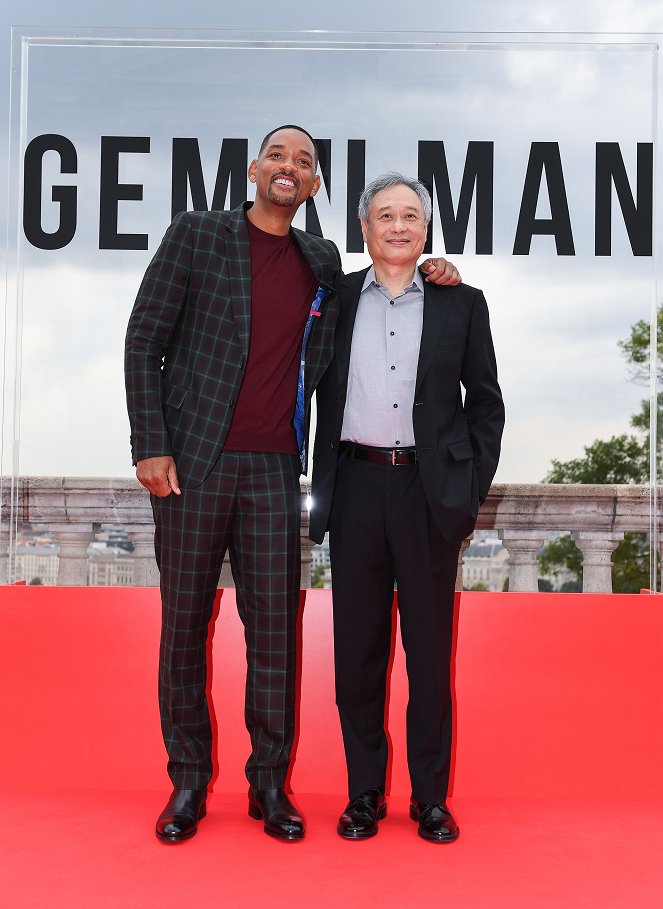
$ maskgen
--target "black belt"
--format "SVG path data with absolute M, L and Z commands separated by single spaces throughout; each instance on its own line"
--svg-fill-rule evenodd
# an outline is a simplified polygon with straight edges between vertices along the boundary
M 340 451 L 349 454 L 351 458 L 370 462 L 395 466 L 404 466 L 417 464 L 417 452 L 415 447 L 398 448 L 394 449 L 368 446 L 352 442 L 345 441 L 340 443 Z

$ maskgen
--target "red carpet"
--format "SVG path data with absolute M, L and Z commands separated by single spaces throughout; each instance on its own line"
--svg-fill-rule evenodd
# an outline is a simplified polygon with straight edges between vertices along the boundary
M 3 906 L 24 909 L 116 909 L 120 907 L 216 907 L 243 909 L 272 906 L 298 906 L 309 909 L 362 909 L 366 906 L 483 909 L 660 909 L 663 886 L 661 863 L 663 804 L 619 800 L 614 802 L 502 799 L 456 799 L 453 804 L 463 831 L 457 843 L 442 846 L 421 841 L 406 813 L 407 799 L 393 798 L 377 838 L 363 843 L 346 843 L 333 832 L 341 807 L 338 797 L 302 795 L 297 800 L 308 816 L 309 828 L 305 842 L 286 845 L 263 835 L 260 823 L 247 818 L 244 796 L 216 793 L 196 838 L 175 847 L 158 843 L 150 828 L 166 797 L 164 793 L 49 792 L 10 793 L 2 796 L 6 828 L 1 837 Z
M 406 696 L 400 647 L 395 649 L 389 722 L 394 752 L 389 813 L 374 841 L 350 844 L 335 836 L 335 824 L 345 801 L 343 764 L 332 686 L 329 593 L 309 592 L 304 612 L 299 738 L 291 784 L 310 827 L 305 843 L 282 844 L 263 835 L 260 823 L 247 818 L 243 767 L 248 747 L 242 719 L 243 643 L 232 590 L 224 592 L 214 640 L 215 666 L 212 693 L 218 727 L 219 773 L 200 834 L 182 846 L 163 846 L 153 836 L 153 823 L 169 793 L 156 711 L 155 681 L 159 607 L 154 589 L 0 588 L 0 714 L 2 718 L 0 868 L 2 904 L 12 908 L 206 905 L 225 909 L 290 904 L 306 907 L 438 906 L 480 909 L 531 907 L 538 909 L 659 909 L 663 902 L 663 603 L 660 597 L 499 594 L 464 594 L 460 605 L 456 661 L 457 742 L 452 803 L 462 830 L 458 843 L 438 847 L 420 840 L 407 814 L 408 783 L 403 752 L 403 718 Z

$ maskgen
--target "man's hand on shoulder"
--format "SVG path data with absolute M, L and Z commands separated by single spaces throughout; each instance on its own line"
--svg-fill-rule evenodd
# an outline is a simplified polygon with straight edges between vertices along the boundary
M 136 476 L 143 486 L 158 497 L 167 497 L 171 492 L 181 495 L 174 459 L 170 456 L 160 456 L 139 460 L 136 465 Z
M 428 258 L 419 266 L 422 274 L 426 275 L 425 281 L 439 285 L 448 285 L 452 286 L 460 284 L 462 280 L 460 273 L 452 263 L 444 258 Z

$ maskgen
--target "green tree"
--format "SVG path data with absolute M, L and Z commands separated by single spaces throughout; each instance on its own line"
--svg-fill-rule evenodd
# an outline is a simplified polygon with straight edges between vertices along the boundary
M 650 375 L 651 334 L 650 323 L 644 320 L 640 320 L 631 327 L 631 332 L 628 338 L 617 342 L 628 364 L 632 379 L 638 384 L 648 384 Z M 657 365 L 656 369 L 659 382 L 663 377 L 663 307 L 658 311 L 657 320 Z
M 639 320 L 632 327 L 628 338 L 617 342 L 626 360 L 631 378 L 636 384 L 647 386 L 651 379 L 651 334 L 650 323 L 644 320 Z M 640 411 L 631 418 L 631 426 L 643 435 L 645 449 L 649 451 L 650 421 L 650 400 L 641 401 Z M 663 383 L 663 306 L 657 313 L 657 343 L 656 376 L 658 384 Z M 663 394 L 657 394 L 657 443 L 656 450 L 658 463 L 663 446 Z M 647 475 L 643 482 L 649 482 L 649 471 Z
M 590 445 L 584 448 L 584 457 L 563 462 L 553 458 L 551 468 L 542 482 L 557 484 L 574 483 L 624 484 L 649 482 L 649 460 L 648 447 L 643 438 L 632 435 L 623 434 L 606 440 L 596 440 Z
M 650 401 L 643 399 L 639 412 L 632 417 L 630 423 L 636 434 L 622 434 L 606 440 L 596 440 L 584 448 L 584 456 L 566 461 L 552 460 L 550 469 L 543 481 L 549 483 L 586 483 L 607 484 L 648 483 L 650 476 Z M 627 533 L 613 554 L 613 589 L 617 592 L 636 592 L 649 586 L 649 552 L 647 534 Z M 640 384 L 648 384 L 650 376 L 650 324 L 641 319 L 632 326 L 629 337 L 617 343 L 628 364 L 632 380 Z M 576 580 L 565 584 L 565 588 L 580 584 L 582 555 L 570 536 L 562 536 L 548 544 L 541 552 L 540 563 L 542 574 L 557 575 L 565 568 L 573 574 Z M 659 364 L 663 363 L 663 307 L 658 314 L 658 349 L 657 372 L 659 381 L 663 379 L 663 370 Z M 657 400 L 657 455 L 661 451 L 663 436 L 663 393 Z
M 311 588 L 323 588 L 323 580 L 326 569 L 326 566 L 319 564 L 312 568 L 311 573 Z
M 539 569 L 542 574 L 555 576 L 560 574 L 564 569 L 572 573 L 577 581 L 580 577 L 582 561 L 582 554 L 569 535 L 565 534 L 548 543 L 542 550 L 539 557 Z

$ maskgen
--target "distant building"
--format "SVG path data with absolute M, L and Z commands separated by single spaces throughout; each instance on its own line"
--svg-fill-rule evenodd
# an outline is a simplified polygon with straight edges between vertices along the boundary
M 571 571 L 564 565 L 558 565 L 554 571 L 544 574 L 539 566 L 539 578 L 547 581 L 551 584 L 554 591 L 559 591 L 566 584 L 575 584 L 578 590 L 582 590 L 582 573 L 578 576 L 575 572 Z M 550 543 L 560 538 L 569 536 L 568 532 L 553 531 L 549 533 L 547 542 Z
M 128 535 L 121 525 L 109 524 L 102 524 L 100 528 L 95 534 L 95 543 L 102 543 L 109 547 L 117 549 L 121 549 L 129 553 L 133 552 L 134 547 Z
M 38 542 L 34 541 L 19 541 L 16 546 L 15 553 L 15 578 L 29 584 L 40 584 L 52 586 L 57 585 L 59 547 L 51 541 Z
M 134 562 L 131 554 L 134 548 L 127 534 L 120 525 L 108 524 L 102 524 L 100 528 L 95 534 L 94 541 L 88 546 L 88 586 L 132 586 L 134 582 Z
M 102 524 L 88 548 L 88 586 L 132 586 L 134 581 L 133 545 L 124 529 L 120 525 Z M 46 528 L 38 525 L 24 524 L 19 530 L 13 556 L 15 563 L 15 578 L 30 584 L 39 583 L 53 586 L 57 584 L 59 561 L 58 557 L 60 548 Z
M 122 547 L 116 546 L 110 546 L 102 542 L 93 542 L 88 549 L 88 586 L 132 586 L 134 581 L 134 561 L 132 555 Z
M 326 533 L 322 543 L 314 545 L 311 550 L 311 568 L 319 567 L 326 567 L 330 565 L 330 555 L 328 534 Z
M 509 572 L 508 565 L 509 557 L 506 549 L 498 538 L 485 532 L 478 531 L 474 539 L 464 553 L 462 573 L 464 589 L 478 588 L 493 591 L 502 591 Z
M 325 589 L 331 589 L 331 583 L 330 555 L 328 534 L 325 534 L 323 542 L 312 547 L 311 552 L 311 567 L 312 579 L 317 573 L 319 583 L 315 586 L 321 586 Z

